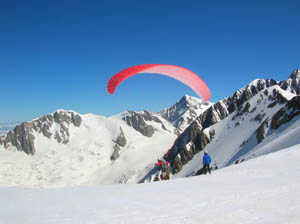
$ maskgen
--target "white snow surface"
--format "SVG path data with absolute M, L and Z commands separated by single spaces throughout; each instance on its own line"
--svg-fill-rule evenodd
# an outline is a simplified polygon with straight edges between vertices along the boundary
M 300 158 L 300 146 L 299 144 L 284 150 L 259 157 L 240 164 L 217 170 L 210 175 L 178 179 L 165 182 L 158 182 L 146 184 L 110 185 L 98 187 L 74 187 L 50 189 L 34 189 L 18 187 L 0 187 L 0 223 L 45 224 L 56 223 L 71 224 L 100 224 L 104 223 L 115 224 L 119 223 L 128 224 L 152 223 L 159 224 L 171 223 L 176 224 L 216 224 L 220 223 L 225 224 L 239 223 L 248 224 L 300 224 L 300 168 L 299 164 Z
M 153 124 L 155 131 L 154 135 L 150 138 L 144 136 L 129 126 L 123 121 L 115 117 L 109 118 L 91 114 L 81 115 L 82 123 L 79 128 L 73 125 L 69 125 L 70 140 L 68 144 L 64 144 L 58 143 L 55 139 L 46 137 L 34 131 L 36 151 L 35 156 L 28 156 L 24 152 L 5 150 L 0 144 L 0 186 L 15 186 L 36 187 L 40 188 L 49 187 L 62 187 L 66 186 L 93 185 L 123 183 L 136 183 L 146 175 L 153 167 L 158 158 L 162 157 L 165 152 L 173 143 L 176 138 L 172 125 L 167 122 L 163 123 L 169 131 L 162 130 L 158 124 Z M 127 140 L 126 146 L 121 148 L 120 157 L 115 161 L 110 160 L 113 153 L 114 141 L 120 133 L 121 126 Z M 59 129 L 59 125 L 55 122 L 51 128 L 52 133 Z

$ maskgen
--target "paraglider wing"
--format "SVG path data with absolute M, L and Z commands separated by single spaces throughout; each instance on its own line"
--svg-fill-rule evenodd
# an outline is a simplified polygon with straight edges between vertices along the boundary
M 197 75 L 193 72 L 188 69 L 178 66 L 174 65 L 156 64 L 146 64 L 140 65 L 130 67 L 121 71 L 112 77 L 109 81 L 107 85 L 107 89 L 110 94 L 113 94 L 118 85 L 123 81 L 128 78 L 134 75 L 142 73 L 148 73 L 165 75 L 171 77 L 180 81 L 186 84 L 198 94 L 203 100 L 208 101 L 210 98 L 210 91 L 205 82 Z

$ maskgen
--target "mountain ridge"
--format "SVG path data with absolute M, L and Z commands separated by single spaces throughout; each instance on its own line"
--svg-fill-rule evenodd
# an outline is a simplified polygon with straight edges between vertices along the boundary
M 286 81 L 276 81 L 272 79 L 257 79 L 251 82 L 247 85 L 236 91 L 233 95 L 223 99 L 215 103 L 207 109 L 194 120 L 190 126 L 185 129 L 179 136 L 174 143 L 171 149 L 163 157 L 171 163 L 173 174 L 180 177 L 189 176 L 197 173 L 201 173 L 202 162 L 201 155 L 197 155 L 198 159 L 190 170 L 185 169 L 181 173 L 182 167 L 189 166 L 195 155 L 204 150 L 210 152 L 215 159 L 214 164 L 215 167 L 223 167 L 244 159 L 234 156 L 239 152 L 244 150 L 238 148 L 244 146 L 248 142 L 247 138 L 253 135 L 255 140 L 253 147 L 263 141 L 266 135 L 264 126 L 271 126 L 270 121 L 277 123 L 280 116 L 275 114 L 280 112 L 287 105 L 293 105 L 295 109 L 299 103 L 295 93 L 298 92 L 300 87 L 297 81 L 299 76 L 299 70 L 295 70 L 289 78 L 289 83 L 295 83 L 288 88 L 284 88 Z M 226 130 L 231 131 L 236 129 L 236 135 L 231 135 L 235 142 L 241 141 L 240 146 L 235 146 L 229 143 L 231 140 L 224 141 L 227 135 Z M 143 181 L 152 181 L 157 174 L 152 170 Z M 288 122 L 299 115 L 296 111 L 293 115 L 287 114 L 283 122 Z M 244 134 L 249 136 L 243 136 L 244 139 L 240 140 L 239 133 L 243 133 L 243 129 L 247 130 L 249 125 L 252 126 L 252 131 Z M 213 138 L 219 138 L 223 144 L 218 144 Z M 218 152 L 217 147 L 222 148 L 227 145 L 224 150 Z M 222 128 L 216 129 L 215 125 L 220 126 L 221 123 Z M 272 129 L 276 129 L 273 124 Z M 231 161 L 226 164 L 226 160 Z M 222 133 L 223 138 L 219 134 Z M 222 123 L 227 124 L 222 126 Z
M 82 115 L 72 111 L 58 110 L 52 113 L 17 126 L 5 135 L 0 137 L 0 152 L 8 158 L 2 163 L 7 165 L 0 168 L 1 184 L 5 184 L 46 187 L 50 186 L 79 185 L 94 185 L 121 183 L 136 183 L 142 180 L 151 181 L 156 173 L 153 167 L 156 160 L 163 157 L 170 161 L 175 178 L 193 175 L 199 171 L 202 165 L 200 152 L 206 150 L 213 155 L 215 165 L 220 168 L 254 156 L 248 153 L 272 134 L 273 127 L 295 121 L 298 117 L 298 98 L 294 98 L 299 90 L 299 68 L 284 81 L 257 79 L 238 90 L 230 96 L 215 103 L 204 102 L 200 99 L 185 95 L 174 105 L 157 113 L 146 111 L 126 111 L 110 117 L 106 117 L 90 114 Z M 236 133 L 244 133 L 243 139 L 232 136 L 235 141 L 235 147 L 226 140 L 226 130 Z M 227 145 L 223 151 L 217 151 L 216 146 Z M 20 154 L 24 152 L 28 155 L 33 155 L 31 159 Z M 8 155 L 12 150 L 20 153 L 13 155 Z M 15 158 L 10 161 L 9 157 Z M 25 177 L 30 178 L 27 182 Z

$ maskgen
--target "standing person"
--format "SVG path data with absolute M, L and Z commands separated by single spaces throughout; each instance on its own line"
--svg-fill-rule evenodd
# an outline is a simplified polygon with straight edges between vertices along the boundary
M 210 169 L 211 158 L 207 152 L 204 152 L 203 159 L 203 166 L 204 174 L 208 173 L 206 172 L 208 171 L 211 175 L 211 167 Z
M 169 161 L 166 161 L 165 166 L 166 164 L 166 169 L 165 180 L 169 180 L 170 178 L 170 174 L 171 168 L 170 170 L 170 165 Z
M 158 160 L 158 161 L 155 165 L 159 171 L 160 170 L 162 169 L 162 160 Z
M 167 167 L 166 162 L 163 158 L 162 161 L 162 167 L 161 178 L 162 180 L 166 180 L 167 178 Z

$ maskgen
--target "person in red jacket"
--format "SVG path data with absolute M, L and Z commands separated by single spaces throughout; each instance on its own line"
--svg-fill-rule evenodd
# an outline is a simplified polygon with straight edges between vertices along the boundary
M 162 168 L 162 160 L 158 160 L 157 164 L 156 162 L 156 166 L 160 171 Z

